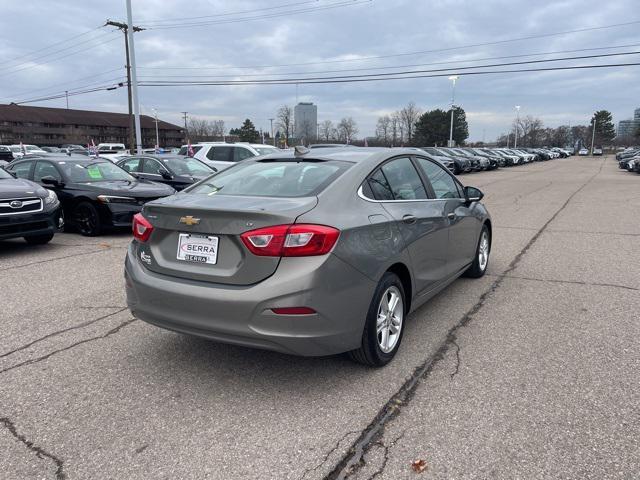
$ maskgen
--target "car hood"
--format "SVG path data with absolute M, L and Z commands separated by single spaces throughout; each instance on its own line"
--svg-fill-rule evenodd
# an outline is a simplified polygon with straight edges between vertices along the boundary
M 35 195 L 41 198 L 45 198 L 47 195 L 47 190 L 35 183 L 24 179 L 15 179 L 11 178 L 9 179 L 0 179 L 0 199 L 4 199 L 13 198 L 21 196 L 31 196 Z
M 155 197 L 172 195 L 175 191 L 172 187 L 159 183 L 148 181 L 130 181 L 120 180 L 118 181 L 106 181 L 94 182 L 76 183 L 75 185 L 84 189 L 96 192 L 97 193 L 112 194 L 141 197 Z

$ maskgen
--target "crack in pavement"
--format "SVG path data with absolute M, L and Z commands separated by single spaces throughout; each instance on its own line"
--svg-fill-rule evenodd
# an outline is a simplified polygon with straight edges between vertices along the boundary
M 26 349 L 37 343 L 73 330 L 82 328 L 90 325 L 110 317 L 127 310 L 127 307 L 80 307 L 83 308 L 120 308 L 115 312 L 113 312 L 89 321 L 66 328 L 46 335 L 30 342 L 6 353 L 0 354 L 0 359 Z
M 452 339 L 452 343 L 456 348 L 456 359 L 455 370 L 450 375 L 450 379 L 453 380 L 454 376 L 458 374 L 461 361 L 460 356 L 460 350 L 461 350 L 459 345 L 457 342 L 457 338 L 454 334 L 454 338 Z
M 341 443 L 350 435 L 359 433 L 359 431 L 349 431 L 344 434 L 337 442 L 333 448 L 324 456 L 323 460 L 314 467 L 309 468 L 305 469 L 305 470 L 300 478 L 302 480 L 310 473 L 316 471 L 323 465 L 327 462 L 332 453 L 333 453 L 339 448 Z
M 379 469 L 374 472 L 367 480 L 372 480 L 376 478 L 383 473 L 386 468 L 389 458 L 389 450 L 400 440 L 405 436 L 405 430 L 397 437 L 391 441 L 389 445 L 387 445 L 382 441 L 380 440 L 374 443 L 383 448 L 384 452 L 384 456 L 382 464 Z
M 401 407 L 408 404 L 414 396 L 418 386 L 421 382 L 429 377 L 435 367 L 445 356 L 450 346 L 454 344 L 457 332 L 468 324 L 483 307 L 488 298 L 499 288 L 509 273 L 516 269 L 522 258 L 536 242 L 546 229 L 560 214 L 569 204 L 573 198 L 601 173 L 607 158 L 605 157 L 602 162 L 599 170 L 574 191 L 554 214 L 549 219 L 531 238 L 528 242 L 512 260 L 505 272 L 496 278 L 489 288 L 481 294 L 478 300 L 448 332 L 445 339 L 436 352 L 415 368 L 413 372 L 381 408 L 370 424 L 365 428 L 344 457 L 325 478 L 329 480 L 344 480 L 359 469 L 362 464 L 362 459 L 368 450 L 384 432 L 385 425 L 399 415 Z
M 38 446 L 33 442 L 29 440 L 23 435 L 19 434 L 15 425 L 8 417 L 0 417 L 0 423 L 11 433 L 14 438 L 25 445 L 27 449 L 36 454 L 37 457 L 43 460 L 47 458 L 51 460 L 56 466 L 55 476 L 57 480 L 63 480 L 67 478 L 63 470 L 64 463 L 61 459 Z
M 592 286 L 619 288 L 634 291 L 640 291 L 640 288 L 619 284 L 604 283 L 600 283 L 580 281 L 565 280 L 549 279 L 545 279 L 530 277 L 510 275 L 505 275 L 506 278 L 515 279 L 545 283 L 573 284 L 575 285 Z M 493 277 L 497 277 L 500 275 L 491 274 L 487 274 Z
M 64 352 L 83 344 L 96 340 L 106 338 L 118 332 L 125 327 L 137 320 L 138 319 L 132 317 L 102 335 L 88 338 L 74 343 L 64 348 L 59 349 L 42 356 L 19 363 L 7 368 L 0 370 L 0 374 L 25 366 L 31 365 L 45 360 L 59 353 Z
M 112 251 L 118 248 L 111 248 L 107 249 L 103 248 L 103 249 L 86 252 L 58 257 L 48 259 L 29 263 L 2 268 L 1 267 L 0 272 L 5 271 L 17 269 L 24 268 L 35 265 L 38 265 L 60 260 L 99 253 Z M 120 248 L 125 249 L 128 247 L 117 247 Z

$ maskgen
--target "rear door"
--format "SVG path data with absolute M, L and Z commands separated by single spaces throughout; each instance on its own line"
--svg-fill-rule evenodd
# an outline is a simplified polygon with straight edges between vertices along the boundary
M 427 158 L 417 157 L 416 162 L 424 173 L 429 182 L 435 198 L 435 203 L 440 204 L 448 226 L 448 255 L 447 276 L 458 272 L 472 261 L 475 254 L 480 226 L 480 221 L 474 216 L 472 211 L 465 201 L 462 187 L 450 172 L 437 163 Z
M 401 232 L 411 259 L 417 294 L 431 290 L 447 276 L 447 256 L 448 224 L 444 212 L 444 204 L 429 199 L 425 186 L 411 157 L 399 157 L 386 162 L 371 174 L 367 181 L 375 199 L 380 201 L 384 207 L 395 220 Z

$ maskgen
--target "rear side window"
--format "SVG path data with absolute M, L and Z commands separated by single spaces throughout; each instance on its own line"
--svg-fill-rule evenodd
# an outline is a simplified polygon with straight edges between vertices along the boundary
M 336 179 L 351 165 L 347 162 L 335 161 L 315 162 L 270 161 L 266 162 L 242 162 L 211 177 L 206 181 L 186 191 L 190 193 L 209 195 L 231 195 L 254 196 L 283 197 L 300 197 L 314 195 L 319 193 Z
M 380 168 L 390 187 L 395 200 L 406 200 L 427 199 L 425 188 L 413 164 L 409 158 L 400 158 L 386 163 Z
M 220 147 L 211 147 L 209 151 L 208 151 L 206 155 L 209 160 L 218 161 L 233 162 L 233 147 L 222 146 Z
M 237 162 L 240 161 L 247 159 L 255 156 L 252 152 L 245 148 L 239 147 L 234 147 L 234 156 L 233 160 Z

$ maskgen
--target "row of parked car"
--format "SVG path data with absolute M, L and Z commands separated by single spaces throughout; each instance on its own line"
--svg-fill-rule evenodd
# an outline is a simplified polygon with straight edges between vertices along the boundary
M 15 158 L 6 158 L 0 170 L 0 239 L 23 237 L 31 243 L 47 243 L 59 229 L 76 231 L 85 236 L 96 236 L 115 227 L 131 226 L 133 215 L 139 212 L 146 202 L 170 195 L 244 160 L 277 152 L 277 148 L 262 144 L 209 142 L 183 146 L 175 153 L 156 154 L 153 148 L 136 155 L 129 155 L 122 144 L 98 144 L 96 155 L 90 155 L 78 145 L 67 145 L 55 152 L 29 145 L 22 145 Z M 569 152 L 559 149 L 455 148 L 426 147 L 413 149 L 445 165 L 453 174 L 487 170 L 568 156 Z M 355 148 L 347 145 L 313 145 L 309 150 Z
M 635 172 L 640 174 L 640 147 L 637 146 L 628 148 L 616 154 L 616 159 L 618 162 L 619 168 L 626 170 L 629 172 Z

